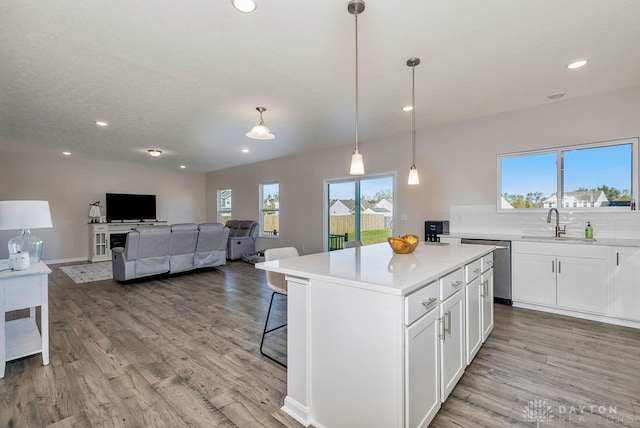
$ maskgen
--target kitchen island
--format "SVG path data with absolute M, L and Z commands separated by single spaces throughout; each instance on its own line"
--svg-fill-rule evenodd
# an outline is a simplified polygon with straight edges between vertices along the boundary
M 412 254 L 396 255 L 386 243 L 260 263 L 257 268 L 285 274 L 288 282 L 287 389 L 283 410 L 305 426 L 326 427 L 412 427 L 428 425 L 493 327 L 492 274 L 493 246 L 469 245 L 429 245 L 421 243 Z

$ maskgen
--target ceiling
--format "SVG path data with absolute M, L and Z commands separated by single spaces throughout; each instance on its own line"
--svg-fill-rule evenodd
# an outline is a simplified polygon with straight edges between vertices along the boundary
M 347 12 L 347 1 L 258 0 L 258 9 L 249 15 L 236 11 L 228 0 L 113 0 L 60 0 L 56 1 L 0 1 L 0 150 L 48 153 L 58 156 L 68 150 L 73 158 L 172 167 L 183 165 L 191 171 L 210 171 L 333 146 L 353 145 L 355 114 L 355 64 L 354 17 Z M 366 141 L 410 131 L 411 116 L 400 109 L 411 102 L 411 71 L 405 61 L 418 56 L 422 62 L 416 69 L 416 120 L 418 128 L 436 126 L 640 84 L 640 1 L 636 0 L 366 0 L 366 10 L 359 16 L 360 100 L 359 137 L 366 157 Z M 265 106 L 264 120 L 276 136 L 273 140 L 251 140 L 244 135 L 258 122 L 257 106 Z M 564 66 L 573 59 L 587 57 L 591 62 L 581 69 L 569 70 Z M 552 102 L 546 95 L 566 91 L 566 97 Z M 164 155 L 151 159 L 147 149 L 161 149 Z M 95 120 L 108 121 L 108 128 L 96 127 Z

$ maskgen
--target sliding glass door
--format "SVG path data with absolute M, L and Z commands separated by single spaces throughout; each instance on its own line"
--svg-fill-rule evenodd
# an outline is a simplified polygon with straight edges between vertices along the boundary
M 327 182 L 327 204 L 328 232 L 327 241 L 329 250 L 342 249 L 344 241 L 360 240 L 364 246 L 386 241 L 388 237 L 393 235 L 394 197 L 393 199 L 394 179 L 393 175 L 330 181 Z

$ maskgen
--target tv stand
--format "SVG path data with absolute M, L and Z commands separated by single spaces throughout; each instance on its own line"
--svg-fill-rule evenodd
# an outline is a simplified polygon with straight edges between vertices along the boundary
M 143 225 L 147 226 L 152 225 L 166 224 L 166 221 L 131 221 L 133 222 L 110 223 L 89 223 L 89 247 L 88 260 L 92 262 L 107 261 L 111 260 L 111 249 L 112 235 L 125 235 L 131 230 L 138 226 Z

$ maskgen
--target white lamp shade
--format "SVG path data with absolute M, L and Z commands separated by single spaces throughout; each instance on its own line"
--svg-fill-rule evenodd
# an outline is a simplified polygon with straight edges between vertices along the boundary
M 48 201 L 17 200 L 19 201 L 0 201 L 0 230 L 28 229 L 45 228 L 52 228 L 52 221 Z
M 419 175 L 416 167 L 413 165 L 410 170 L 408 180 L 408 185 L 418 185 L 419 183 Z
M 350 175 L 361 175 L 365 174 L 362 154 L 356 149 L 353 154 L 352 156 L 350 170 Z
M 250 132 L 246 134 L 246 136 L 253 139 L 269 140 L 275 138 L 274 133 L 273 135 L 267 126 L 263 125 L 256 125 Z

